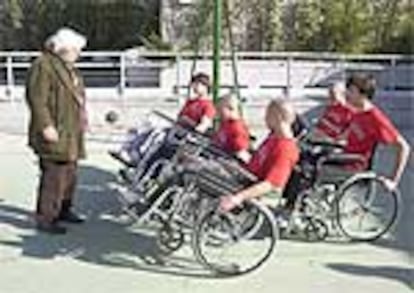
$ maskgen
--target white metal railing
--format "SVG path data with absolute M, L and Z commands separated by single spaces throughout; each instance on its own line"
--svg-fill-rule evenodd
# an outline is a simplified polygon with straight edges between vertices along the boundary
M 378 74 L 383 88 L 394 89 L 402 86 L 412 90 L 414 86 L 413 78 L 414 74 L 413 55 L 351 55 L 328 53 L 288 52 L 237 52 L 237 56 L 240 81 L 244 88 L 251 88 L 258 90 L 265 88 L 284 88 L 289 91 L 298 87 L 315 86 L 319 81 L 332 75 L 341 78 L 345 78 L 347 72 L 359 70 L 368 71 Z M 111 77 L 117 83 L 108 87 L 117 87 L 121 96 L 129 89 L 151 82 L 156 85 L 148 86 L 157 88 L 165 92 L 178 93 L 186 88 L 191 72 L 193 59 L 197 59 L 197 69 L 210 72 L 212 55 L 210 52 L 202 52 L 196 55 L 192 52 L 144 52 L 133 50 L 126 51 L 91 51 L 83 52 L 78 65 L 82 70 L 88 71 L 95 75 L 95 80 L 101 80 L 105 85 L 105 78 Z M 6 98 L 13 100 L 15 89 L 19 84 L 16 80 L 17 73 L 21 74 L 30 67 L 31 62 L 40 52 L 0 52 L 0 86 L 4 86 Z M 228 87 L 232 85 L 231 56 L 230 52 L 225 52 L 221 54 L 223 59 L 222 84 Z

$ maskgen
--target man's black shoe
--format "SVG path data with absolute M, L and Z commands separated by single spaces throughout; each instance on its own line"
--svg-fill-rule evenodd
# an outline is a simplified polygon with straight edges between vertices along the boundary
M 121 178 L 124 182 L 124 183 L 128 184 L 132 184 L 133 183 L 133 179 L 131 177 L 128 173 L 128 170 L 124 169 L 121 169 L 119 172 L 120 179 Z
M 83 223 L 85 220 L 80 216 L 70 211 L 63 213 L 60 215 L 58 220 L 63 221 L 68 223 L 79 224 Z
M 54 235 L 62 235 L 66 234 L 67 230 L 66 228 L 61 226 L 56 223 L 49 224 L 39 223 L 38 223 L 36 227 L 37 230 L 43 232 Z

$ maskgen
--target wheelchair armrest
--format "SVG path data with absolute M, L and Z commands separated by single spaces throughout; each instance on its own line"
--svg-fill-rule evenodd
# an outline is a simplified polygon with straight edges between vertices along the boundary
M 176 120 L 165 114 L 157 110 L 153 110 L 152 113 L 161 118 L 171 123 L 175 124 L 176 122 Z
M 185 116 L 183 116 L 178 118 L 177 123 L 180 123 L 178 124 L 183 125 L 190 129 L 194 129 L 197 126 L 195 122 L 187 117 Z
M 362 155 L 349 153 L 334 153 L 322 158 L 319 160 L 319 164 L 328 165 L 339 165 L 341 166 L 351 164 L 360 163 L 364 163 L 365 159 Z
M 313 146 L 318 146 L 326 148 L 340 149 L 344 149 L 346 142 L 342 141 L 332 141 L 324 140 L 310 139 L 312 140 L 308 140 L 307 143 Z
M 228 159 L 232 159 L 233 157 L 217 145 L 213 142 L 215 141 L 210 141 L 210 143 L 203 153 L 208 154 L 215 157 L 219 157 Z
M 173 125 L 173 127 L 177 127 L 180 131 L 181 130 L 199 135 L 204 136 L 203 134 L 194 130 L 193 127 L 196 127 L 195 123 L 186 117 L 180 117 L 179 120 L 174 119 L 171 117 L 157 110 L 153 110 L 152 113 L 161 118 L 165 120 Z
M 230 160 L 223 158 L 217 158 L 217 162 L 218 162 L 225 168 L 230 171 L 241 175 L 247 179 L 251 181 L 257 181 L 257 177 L 246 169 L 235 160 Z

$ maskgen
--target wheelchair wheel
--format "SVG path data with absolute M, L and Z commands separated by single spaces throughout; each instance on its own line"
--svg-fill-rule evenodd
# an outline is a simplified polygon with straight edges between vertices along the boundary
M 199 219 L 193 232 L 192 243 L 193 249 L 198 260 L 202 265 L 216 273 L 224 275 L 241 275 L 253 271 L 259 267 L 271 256 L 278 238 L 278 232 L 274 218 L 269 209 L 253 201 L 245 203 L 241 209 L 245 209 L 255 214 L 256 221 L 261 221 L 260 229 L 246 221 L 244 212 L 239 210 L 234 212 L 224 213 L 214 210 L 209 211 Z
M 168 224 L 164 224 L 158 232 L 157 239 L 157 244 L 161 252 L 165 254 L 170 254 L 176 251 L 181 248 L 184 243 L 184 234 L 182 230 L 178 228 L 179 229 L 175 229 Z
M 240 232 L 245 238 L 249 238 L 254 237 L 262 227 L 264 220 L 264 218 L 260 211 L 252 205 L 247 205 L 242 208 L 236 209 L 232 212 L 238 215 L 232 219 L 238 222 L 237 223 L 238 227 L 240 227 Z
M 396 220 L 398 215 L 399 197 L 398 191 L 390 191 L 385 185 L 382 179 L 373 174 L 367 174 L 359 176 L 354 180 L 350 180 L 341 187 L 336 204 L 336 218 L 339 229 L 345 236 L 355 241 L 373 241 L 381 237 L 389 230 Z
M 322 241 L 326 239 L 329 234 L 329 231 L 328 226 L 325 222 L 320 219 L 315 218 L 311 218 L 307 220 L 307 223 L 304 229 L 304 233 L 307 240 L 311 242 Z

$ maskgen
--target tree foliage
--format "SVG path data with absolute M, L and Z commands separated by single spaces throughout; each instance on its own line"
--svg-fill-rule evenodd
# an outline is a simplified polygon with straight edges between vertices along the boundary
M 8 29 L 3 31 L 3 48 L 8 49 L 38 49 L 47 36 L 63 26 L 69 26 L 79 31 L 87 36 L 89 41 L 88 49 L 120 49 L 135 45 L 142 44 L 142 39 L 158 32 L 158 1 L 153 1 L 150 6 L 145 0 L 5 0 L 5 16 L 1 25 Z
M 286 49 L 313 51 L 328 51 L 352 53 L 387 52 L 412 52 L 413 29 L 412 10 L 408 1 L 403 0 L 303 0 L 297 2 L 292 8 L 292 17 L 293 27 L 290 38 L 286 44 Z M 408 41 L 411 37 L 411 42 L 404 43 L 403 39 Z
M 353 53 L 413 53 L 414 41 L 414 12 L 410 0 L 223 0 L 223 5 L 229 5 L 229 15 L 223 14 L 223 48 L 228 49 L 233 45 L 237 50 L 278 51 L 288 50 L 297 51 L 323 51 Z M 5 15 L 0 26 L 2 49 L 38 49 L 46 37 L 58 28 L 65 25 L 73 27 L 88 37 L 90 49 L 119 49 L 139 45 L 144 45 L 152 49 L 193 49 L 210 50 L 212 45 L 213 23 L 212 11 L 214 0 L 195 0 L 191 10 L 179 21 L 186 24 L 180 26 L 178 35 L 184 35 L 176 42 L 171 40 L 172 46 L 161 39 L 159 12 L 162 0 L 3 0 Z M 228 31 L 229 25 L 233 33 L 234 44 L 231 44 Z M 231 24 L 227 23 L 227 15 Z
M 409 0 L 293 0 L 289 1 L 277 0 L 224 0 L 231 4 L 230 18 L 232 28 L 236 33 L 235 46 L 240 50 L 271 51 L 275 50 L 312 51 L 322 51 L 352 53 L 412 53 L 414 38 L 414 14 Z M 197 35 L 202 39 L 211 40 L 213 23 L 204 22 L 210 29 L 204 29 L 202 34 Z M 200 0 L 195 8 L 198 17 L 206 13 L 206 7 L 202 4 L 207 1 Z M 188 27 L 192 29 L 197 28 L 197 23 L 190 21 Z M 223 33 L 223 41 L 225 47 L 228 40 Z M 194 34 L 193 33 L 189 43 L 194 44 Z

